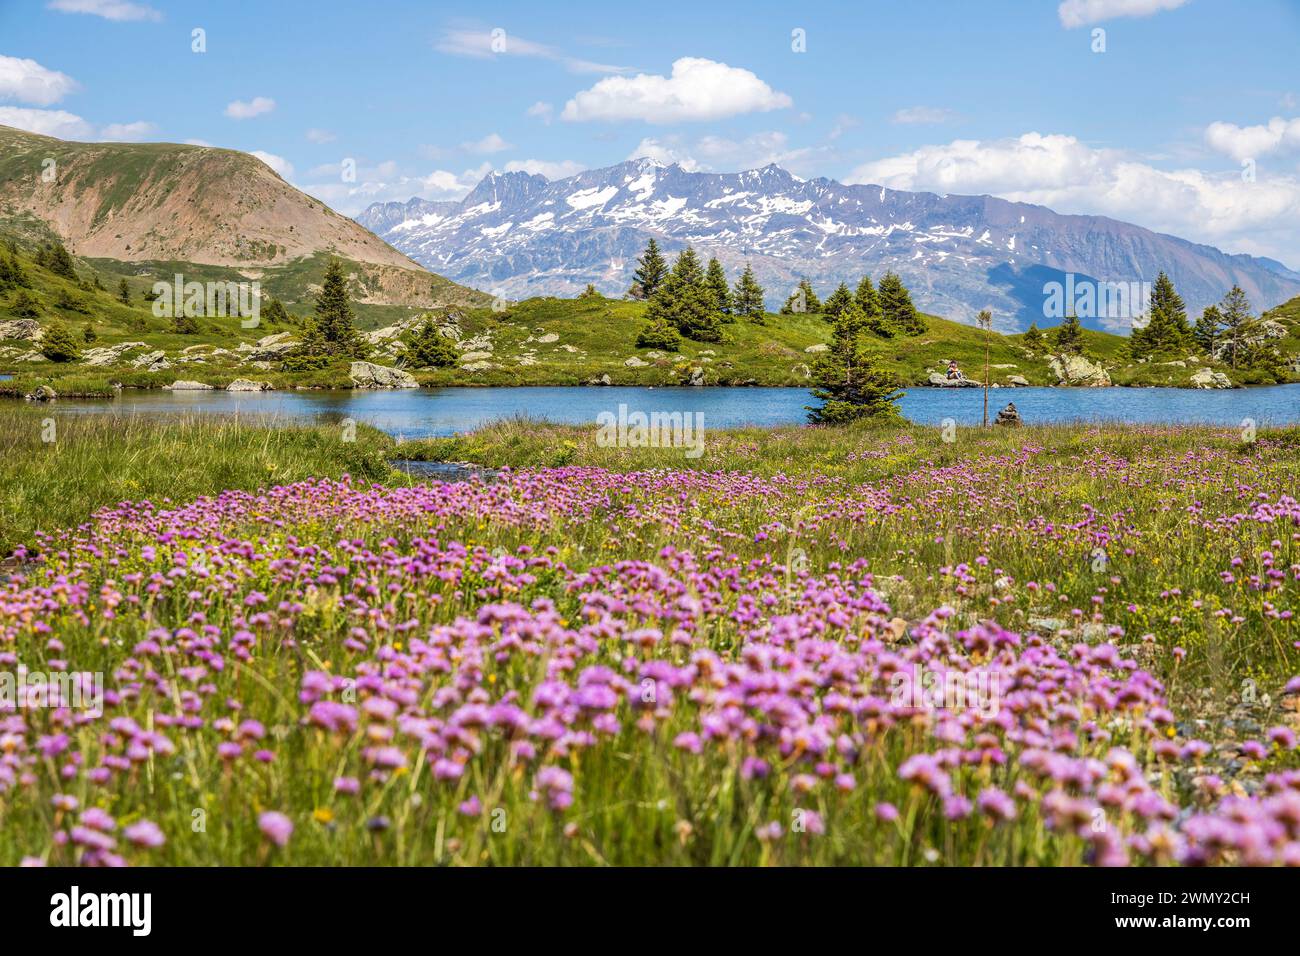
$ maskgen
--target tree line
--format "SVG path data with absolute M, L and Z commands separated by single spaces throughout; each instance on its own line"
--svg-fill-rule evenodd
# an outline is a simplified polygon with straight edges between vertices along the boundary
M 647 301 L 646 324 L 638 337 L 636 346 L 676 350 L 682 338 L 703 342 L 721 342 L 724 325 L 741 319 L 760 325 L 766 322 L 765 292 L 748 263 L 732 286 L 721 263 L 713 256 L 705 267 L 691 246 L 681 251 L 670 268 L 653 237 L 638 262 L 629 296 Z M 868 275 L 863 277 L 854 293 L 844 282 L 823 302 L 807 279 L 803 279 L 780 308 L 780 314 L 815 313 L 835 323 L 849 310 L 862 313 L 854 319 L 863 332 L 886 338 L 924 333 L 926 326 L 902 280 L 892 271 L 883 276 L 877 289 Z

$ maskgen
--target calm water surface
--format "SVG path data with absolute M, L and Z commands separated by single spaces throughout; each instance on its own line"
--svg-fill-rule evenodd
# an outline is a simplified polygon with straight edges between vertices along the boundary
M 593 423 L 602 411 L 617 414 L 620 403 L 630 411 L 702 413 L 705 428 L 796 425 L 806 422 L 805 406 L 814 403 L 808 390 L 788 388 L 521 387 L 517 388 L 453 388 L 380 391 L 350 390 L 265 392 L 123 390 L 115 400 L 61 400 L 50 408 L 57 414 L 163 415 L 196 412 L 245 415 L 285 422 L 335 422 L 348 417 L 406 437 L 442 436 L 468 431 L 500 418 L 527 416 L 572 424 Z M 1236 425 L 1251 417 L 1260 425 L 1300 422 L 1300 384 L 1246 389 L 1211 390 L 1108 388 L 1099 389 L 1026 387 L 990 391 L 990 415 L 1013 400 L 1026 423 L 1070 422 L 1177 423 Z M 960 424 L 978 424 L 983 414 L 981 389 L 906 389 L 900 405 L 905 416 L 916 423 L 937 424 L 950 417 Z

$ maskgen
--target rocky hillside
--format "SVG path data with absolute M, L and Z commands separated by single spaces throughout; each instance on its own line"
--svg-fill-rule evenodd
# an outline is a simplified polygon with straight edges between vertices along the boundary
M 555 181 L 522 172 L 489 175 L 460 203 L 414 201 L 373 205 L 357 219 L 420 263 L 457 281 L 513 297 L 576 294 L 590 282 L 605 294 L 620 295 L 629 287 L 637 258 L 652 235 L 670 252 L 692 244 L 706 255 L 717 255 L 734 277 L 748 260 L 767 289 L 769 308 L 779 305 L 800 277 L 808 277 L 824 295 L 842 280 L 854 285 L 863 273 L 899 272 L 924 311 L 969 322 L 980 308 L 991 305 L 1003 330 L 1055 323 L 1061 316 L 1044 318 L 1044 287 L 1072 272 L 1079 282 L 1153 282 L 1160 269 L 1168 272 L 1194 314 L 1239 283 L 1260 310 L 1300 294 L 1300 274 L 1270 260 L 1236 255 L 1103 217 L 1061 215 L 1043 207 L 982 196 L 943 196 L 840 183 L 827 179 L 801 180 L 775 165 L 736 174 L 698 173 L 641 159 Z M 1088 328 L 1127 332 L 1130 318 L 1095 318 L 1079 313 Z
M 57 235 L 74 255 L 112 271 L 108 263 L 119 263 L 133 276 L 157 269 L 160 279 L 175 271 L 211 273 L 204 278 L 229 278 L 227 269 L 271 285 L 278 275 L 302 270 L 305 262 L 318 272 L 329 255 L 345 260 L 364 287 L 360 301 L 418 307 L 482 302 L 485 296 L 434 276 L 355 222 L 289 185 L 255 156 L 232 150 L 169 144 L 73 143 L 0 126 L 0 231 L 37 238 Z

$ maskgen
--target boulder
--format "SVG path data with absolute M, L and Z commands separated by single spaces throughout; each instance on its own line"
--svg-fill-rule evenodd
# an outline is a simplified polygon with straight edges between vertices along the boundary
M 248 380 L 249 379 L 238 378 L 231 382 L 226 387 L 226 391 L 237 392 L 259 392 L 272 390 L 273 386 L 268 382 Z
M 157 350 L 136 357 L 131 361 L 132 367 L 143 369 L 147 371 L 160 371 L 170 368 L 170 364 L 166 358 L 165 351 Z
M 611 381 L 610 377 L 607 373 L 597 377 L 595 377 L 589 380 L 587 384 L 595 386 L 607 386 L 611 385 Z
M 460 357 L 460 362 L 465 363 L 478 362 L 492 357 L 493 353 L 490 351 L 477 350 L 463 353 Z
M 826 343 L 819 343 L 806 347 L 804 351 L 807 353 L 820 353 L 828 351 L 829 347 Z
M 705 382 L 704 377 L 704 368 L 696 366 L 690 369 L 687 385 L 692 386 L 704 386 Z
M 1049 365 L 1059 384 L 1069 386 L 1092 387 L 1109 387 L 1112 383 L 1109 374 L 1100 364 L 1094 364 L 1082 355 L 1074 354 L 1063 354 L 1049 356 Z
M 350 379 L 356 388 L 417 388 L 418 384 L 412 375 L 402 370 L 363 361 L 353 361 L 350 367 Z
M 179 391 L 200 390 L 212 390 L 214 386 L 199 382 L 190 380 L 178 380 L 164 387 L 165 390 Z
M 1201 389 L 1229 389 L 1234 387 L 1232 382 L 1224 373 L 1205 368 L 1197 370 L 1190 378 L 1191 387 Z
M 929 386 L 949 388 L 979 387 L 979 383 L 966 378 L 949 379 L 946 375 L 942 373 L 934 372 L 929 375 L 928 382 Z
M 1027 386 L 1030 384 L 1027 379 L 1020 375 L 1008 375 L 1007 380 L 1009 385 L 1022 387 Z
M 117 363 L 125 352 L 138 348 L 147 347 L 145 342 L 126 342 L 111 346 L 92 348 L 82 353 L 82 359 L 85 364 L 91 366 L 105 366 Z
M 31 401 L 50 401 L 57 398 L 57 394 L 52 387 L 45 385 L 41 385 L 25 396 L 25 399 Z
M 1008 405 L 999 411 L 995 420 L 995 425 L 1007 427 L 1020 427 L 1023 423 L 1020 415 L 1014 403 L 1008 403 Z
M 298 341 L 292 337 L 292 332 L 283 332 L 267 336 L 261 339 L 249 349 L 248 360 L 253 361 L 271 361 L 281 358 L 298 345 Z
M 558 333 L 550 332 L 540 336 L 535 340 L 539 343 L 547 344 L 557 342 L 559 338 Z
M 28 341 L 35 343 L 40 341 L 43 335 L 43 331 L 40 325 L 36 320 L 28 318 L 5 321 L 0 321 L 0 339 L 8 339 Z
M 645 367 L 651 364 L 635 356 L 633 356 L 624 361 L 624 366 L 631 368 L 636 368 Z

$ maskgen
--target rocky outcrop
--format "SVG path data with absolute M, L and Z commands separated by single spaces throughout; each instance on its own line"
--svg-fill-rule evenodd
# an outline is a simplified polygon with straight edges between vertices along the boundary
M 1195 372 L 1190 379 L 1191 387 L 1199 389 L 1230 389 L 1234 387 L 1232 381 L 1223 373 L 1206 368 L 1202 368 Z
M 418 384 L 412 375 L 402 370 L 363 361 L 353 361 L 350 368 L 350 379 L 356 388 L 417 388 Z
M 125 353 L 134 349 L 147 347 L 145 342 L 126 342 L 111 346 L 99 347 L 86 350 L 82 355 L 82 359 L 85 364 L 91 366 L 105 366 L 116 364 Z
M 934 372 L 928 376 L 928 384 L 933 387 L 954 388 L 958 388 L 979 387 L 979 383 L 963 377 L 959 378 L 949 379 L 945 374 Z
M 212 390 L 214 386 L 191 380 L 178 380 L 164 387 L 165 390 L 182 391 Z
M 1108 372 L 1099 364 L 1095 364 L 1083 356 L 1075 353 L 1049 356 L 1049 367 L 1060 385 L 1083 387 L 1107 387 L 1113 385 Z
M 1027 386 L 1030 384 L 1028 380 L 1019 374 L 1007 376 L 1007 381 L 1010 386 L 1023 387 Z
M 43 335 L 43 331 L 40 325 L 36 320 L 29 318 L 6 321 L 0 321 L 0 339 L 6 339 L 27 341 L 35 343 L 40 341 Z
M 251 380 L 240 378 L 229 383 L 226 387 L 225 391 L 236 392 L 260 392 L 272 390 L 273 386 L 269 382 Z

